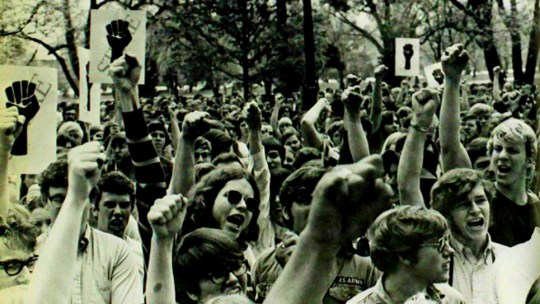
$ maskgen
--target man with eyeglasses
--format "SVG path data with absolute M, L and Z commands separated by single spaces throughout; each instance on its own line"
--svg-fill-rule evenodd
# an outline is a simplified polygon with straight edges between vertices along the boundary
M 441 214 L 436 211 L 416 206 L 402 206 L 385 212 L 378 217 L 368 230 L 368 236 L 372 261 L 379 270 L 383 271 L 383 275 L 375 286 L 363 292 L 350 300 L 347 304 L 404 303 L 408 301 L 423 303 L 430 301 L 434 303 L 466 303 L 458 292 L 446 284 L 438 284 L 448 282 L 451 257 L 454 251 L 449 245 L 450 233 L 447 222 Z

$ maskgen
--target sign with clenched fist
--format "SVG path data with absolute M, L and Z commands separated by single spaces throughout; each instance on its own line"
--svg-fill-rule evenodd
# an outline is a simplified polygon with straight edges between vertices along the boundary
M 17 137 L 11 151 L 12 158 L 10 162 L 11 170 L 14 174 L 38 174 L 56 159 L 56 128 L 57 116 L 56 112 L 57 98 L 57 70 L 49 68 L 26 67 L 16 66 L 0 66 L 0 110 L 10 107 L 17 107 L 19 115 L 25 116 L 18 126 Z
M 98 83 L 113 84 L 112 80 L 107 71 L 112 62 L 126 53 L 136 57 L 142 68 L 139 80 L 139 84 L 144 84 L 144 75 L 146 32 L 146 16 L 145 11 L 116 10 L 112 11 L 102 10 L 92 10 L 91 15 L 90 54 L 90 82 L 94 84 Z
M 101 87 L 99 83 L 91 83 L 89 77 L 89 69 L 90 55 L 89 50 L 78 46 L 77 50 L 79 59 L 79 120 L 94 125 L 100 125 L 100 109 Z
M 426 79 L 429 87 L 436 88 L 440 87 L 443 83 L 444 79 L 444 75 L 442 69 L 442 65 L 440 62 L 425 67 L 424 70 Z
M 419 39 L 409 38 L 396 38 L 395 43 L 395 76 L 415 76 L 419 75 L 420 71 L 420 43 Z

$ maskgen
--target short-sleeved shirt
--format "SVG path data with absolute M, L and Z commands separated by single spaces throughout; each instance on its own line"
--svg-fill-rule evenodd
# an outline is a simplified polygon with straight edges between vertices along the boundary
M 369 257 L 363 257 L 356 255 L 349 258 L 339 258 L 338 263 L 339 271 L 328 291 L 323 299 L 323 304 L 345 303 L 355 295 L 375 285 L 382 273 L 374 267 Z M 254 284 L 257 290 L 258 294 L 264 298 L 283 269 L 277 261 L 275 257 L 275 248 L 271 248 L 263 252 L 259 257 L 252 273 Z
M 416 297 L 422 297 L 417 299 L 419 301 L 413 303 L 421 303 L 422 298 L 430 303 L 453 304 L 464 304 L 466 303 L 461 294 L 447 284 L 435 284 L 427 287 L 426 292 L 415 296 Z M 400 303 L 394 303 L 384 288 L 383 279 L 384 281 L 384 275 L 377 281 L 376 285 L 361 293 L 347 302 L 347 304 L 402 304 Z

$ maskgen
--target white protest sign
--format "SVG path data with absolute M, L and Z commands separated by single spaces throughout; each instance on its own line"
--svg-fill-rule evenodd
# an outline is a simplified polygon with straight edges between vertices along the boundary
M 0 66 L 0 111 L 7 107 L 18 107 L 20 115 L 24 115 L 26 120 L 22 127 L 22 131 L 15 141 L 11 151 L 10 170 L 13 174 L 39 174 L 52 162 L 56 160 L 57 92 L 57 70 L 50 68 L 11 66 Z
M 79 62 L 79 120 L 94 125 L 100 125 L 100 111 L 101 87 L 99 83 L 89 83 L 89 76 L 88 72 L 89 68 L 90 55 L 89 50 L 81 47 L 77 47 Z
M 444 74 L 442 70 L 442 65 L 440 62 L 425 67 L 424 70 L 427 81 L 429 87 L 436 88 L 440 87 L 443 83 L 444 78 Z
M 396 38 L 395 43 L 395 76 L 417 76 L 420 72 L 420 43 L 419 39 L 411 38 Z
M 107 70 L 111 62 L 126 53 L 137 58 L 138 61 L 142 68 L 139 80 L 139 84 L 144 84 L 145 60 L 146 26 L 146 15 L 145 11 L 114 10 L 115 11 L 99 10 L 91 10 L 91 17 L 90 48 L 90 82 L 94 83 L 113 84 L 111 77 L 107 74 Z

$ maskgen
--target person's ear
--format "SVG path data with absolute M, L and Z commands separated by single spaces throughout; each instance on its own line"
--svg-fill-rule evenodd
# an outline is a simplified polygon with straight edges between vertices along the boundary
M 199 296 L 189 292 L 186 292 L 186 293 L 191 300 L 195 302 L 197 302 L 201 299 L 200 298 Z

